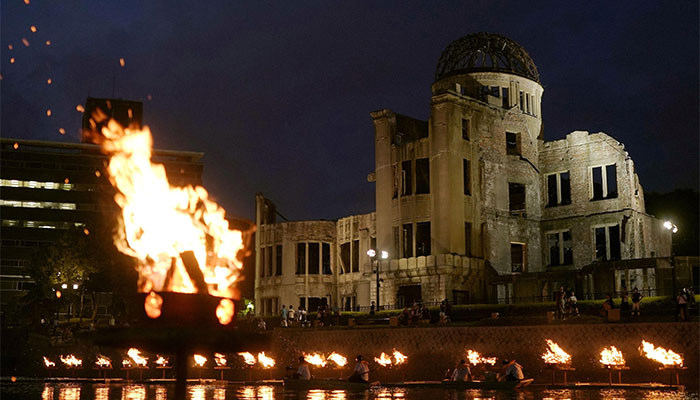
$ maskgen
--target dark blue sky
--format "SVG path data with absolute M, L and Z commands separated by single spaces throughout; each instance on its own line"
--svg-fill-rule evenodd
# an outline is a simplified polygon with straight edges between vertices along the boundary
M 74 110 L 87 96 L 100 97 L 115 97 L 144 100 L 144 120 L 153 130 L 156 147 L 204 152 L 204 183 L 214 198 L 232 214 L 253 219 L 255 192 L 262 191 L 290 219 L 329 219 L 374 210 L 374 185 L 365 180 L 373 168 L 373 127 L 369 112 L 383 107 L 422 119 L 428 118 L 430 89 L 439 54 L 450 42 L 469 33 L 487 31 L 507 35 L 527 49 L 537 65 L 545 89 L 542 108 L 545 139 L 559 139 L 572 130 L 604 131 L 626 144 L 646 191 L 669 191 L 678 187 L 698 188 L 698 1 L 606 1 L 596 2 L 410 1 L 380 2 L 338 1 L 76 1 L 2 0 L 0 13 L 2 51 L 1 136 L 78 142 L 81 114 Z M 64 137 L 57 133 L 60 126 L 68 131 Z

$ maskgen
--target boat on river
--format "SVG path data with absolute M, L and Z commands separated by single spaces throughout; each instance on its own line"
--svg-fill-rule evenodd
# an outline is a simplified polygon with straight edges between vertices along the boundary
M 501 382 L 497 381 L 442 381 L 442 387 L 460 389 L 477 389 L 500 390 L 512 390 L 525 388 L 531 384 L 535 379 L 525 379 L 520 381 L 505 381 Z
M 284 379 L 284 385 L 285 389 L 296 390 L 310 390 L 314 389 L 327 390 L 346 390 L 351 391 L 366 390 L 373 387 L 377 387 L 381 385 L 379 381 L 365 383 L 361 382 L 352 382 L 347 380 L 333 379 L 313 379 L 309 380 L 295 379 Z

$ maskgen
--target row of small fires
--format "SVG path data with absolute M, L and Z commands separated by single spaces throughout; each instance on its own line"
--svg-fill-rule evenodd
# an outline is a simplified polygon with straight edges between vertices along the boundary
M 643 340 L 639 351 L 649 359 L 659 362 L 665 367 L 683 367 L 683 359 L 681 355 L 671 350 L 665 349 Z M 571 356 L 553 341 L 547 338 L 547 350 L 541 357 L 547 365 L 571 365 Z M 337 367 L 344 367 L 347 363 L 347 358 L 334 352 L 327 356 L 319 353 L 304 354 L 305 361 L 317 367 L 324 367 L 333 365 Z M 623 353 L 614 346 L 601 350 L 599 363 L 606 367 L 623 367 L 626 363 Z M 274 359 L 261 352 L 256 356 L 248 352 L 237 353 L 247 366 L 258 366 L 265 369 L 273 368 L 275 364 Z M 143 356 L 137 348 L 130 348 L 127 353 L 128 357 L 122 360 L 122 368 L 148 368 L 148 358 Z M 382 367 L 398 366 L 406 363 L 408 357 L 394 349 L 392 355 L 382 352 L 380 356 L 374 358 L 375 362 Z M 495 365 L 497 357 L 486 357 L 470 349 L 465 353 L 470 364 L 475 365 L 482 364 Z M 83 361 L 72 354 L 66 356 L 60 355 L 61 362 L 68 368 L 81 368 Z M 94 366 L 99 369 L 112 369 L 112 359 L 103 355 L 98 355 Z M 226 355 L 219 353 L 214 353 L 214 360 L 217 367 L 227 367 L 228 361 Z M 207 362 L 207 358 L 199 354 L 193 354 L 194 367 L 204 367 Z M 169 368 L 169 358 L 157 355 L 155 362 L 157 368 Z M 56 364 L 44 356 L 44 363 L 47 368 L 56 368 Z

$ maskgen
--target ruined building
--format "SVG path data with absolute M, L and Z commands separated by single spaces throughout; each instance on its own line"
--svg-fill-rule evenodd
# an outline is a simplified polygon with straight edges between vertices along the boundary
M 261 195 L 257 195 L 256 276 L 255 295 L 258 314 L 277 313 L 282 304 L 314 309 L 323 301 L 346 310 L 369 306 L 373 302 L 396 308 L 419 299 L 430 303 L 444 299 L 459 303 L 550 299 L 559 285 L 577 289 L 579 297 L 632 287 L 653 290 L 663 258 L 670 256 L 670 232 L 664 229 L 661 221 L 645 213 L 643 192 L 632 160 L 621 143 L 605 133 L 573 132 L 554 142 L 543 140 L 541 102 L 544 90 L 535 63 L 521 46 L 504 36 L 479 32 L 454 41 L 443 52 L 436 67 L 428 122 L 383 109 L 371 113 L 375 131 L 375 170 L 369 177 L 376 187 L 376 212 L 328 221 L 275 222 L 275 206 Z M 376 295 L 378 265 L 380 283 L 379 300 Z M 372 258 L 366 250 L 376 248 L 378 255 Z M 618 266 L 616 260 L 639 261 Z M 388 259 L 381 259 L 380 251 L 388 252 Z

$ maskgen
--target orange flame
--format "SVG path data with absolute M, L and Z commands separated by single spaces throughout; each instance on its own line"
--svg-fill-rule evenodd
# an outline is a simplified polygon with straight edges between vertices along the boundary
M 111 359 L 105 356 L 97 354 L 97 359 L 95 365 L 99 368 L 104 368 L 102 369 L 112 368 Z
M 496 357 L 484 357 L 479 353 L 468 348 L 467 353 L 467 358 L 470 364 L 474 365 L 483 364 L 495 365 L 496 361 Z
M 346 365 L 347 363 L 347 358 L 337 353 L 333 352 L 328 356 L 328 360 L 334 362 L 338 367 L 342 367 Z
M 405 363 L 408 357 L 404 355 L 395 349 L 393 349 L 393 355 L 395 360 L 394 364 L 396 365 L 400 365 Z
M 316 353 L 312 353 L 314 354 L 304 354 L 304 359 L 309 363 L 317 367 L 325 367 L 327 363 L 324 356 L 320 354 Z
M 130 348 L 127 353 L 128 355 L 134 362 L 138 367 L 146 367 L 148 359 L 140 355 L 140 351 L 138 349 L 134 348 Z
M 57 365 L 55 363 L 51 361 L 46 357 L 44 355 L 43 360 L 46 368 L 53 368 Z
M 67 367 L 72 368 L 82 366 L 82 360 L 77 358 L 72 354 L 67 355 L 69 356 L 64 357 L 62 354 L 60 357 L 61 360 Z
M 207 358 L 206 358 L 203 356 L 198 354 L 194 354 L 194 361 L 197 367 L 202 367 L 207 362 Z
M 263 368 L 272 368 L 275 364 L 275 360 L 265 355 L 265 352 L 260 352 L 258 355 L 258 361 Z
M 168 365 L 169 361 L 169 359 L 165 357 L 158 355 L 157 354 L 157 358 L 155 362 L 159 367 L 165 367 Z
M 600 356 L 601 356 L 599 362 L 604 365 L 609 366 L 613 365 L 617 366 L 621 366 L 625 365 L 625 361 L 622 353 L 614 345 L 609 348 L 605 348 L 601 351 Z
M 215 360 L 215 362 L 217 366 L 222 367 L 227 365 L 227 360 L 225 355 L 220 353 L 216 353 L 214 354 Z
M 238 278 L 242 263 L 236 256 L 244 247 L 241 231 L 229 229 L 224 210 L 208 198 L 208 192 L 202 187 L 177 187 L 169 185 L 164 166 L 151 163 L 152 136 L 149 129 L 124 129 L 111 119 L 102 131 L 105 140 L 102 147 L 112 155 L 107 169 L 111 184 L 119 191 L 114 200 L 122 209 L 119 231 L 114 243 L 121 252 L 139 259 L 139 291 L 145 293 L 153 291 L 166 291 L 184 293 L 206 293 L 231 300 L 236 295 L 234 284 Z M 233 314 L 232 302 L 222 302 L 216 310 L 220 323 L 230 322 Z M 193 253 L 200 271 L 192 271 L 190 265 L 185 265 L 180 255 L 188 250 Z
M 390 366 L 392 363 L 391 357 L 386 354 L 387 353 L 382 352 L 379 358 L 375 357 L 374 360 L 379 364 L 384 367 Z
M 549 348 L 546 353 L 542 354 L 542 358 L 546 364 L 567 364 L 571 362 L 571 356 L 567 353 L 556 343 L 550 339 L 546 339 Z
M 130 359 L 123 359 L 122 362 L 122 367 L 125 368 L 130 368 L 132 367 L 132 363 Z
M 646 357 L 650 359 L 654 360 L 666 366 L 683 366 L 683 360 L 682 356 L 669 349 L 669 351 L 662 347 L 655 347 L 655 345 L 649 342 L 642 340 L 642 346 L 639 353 L 644 352 Z
M 241 356 L 244 358 L 244 362 L 248 365 L 253 365 L 256 363 L 256 359 L 254 355 L 248 352 L 241 352 L 237 354 Z

